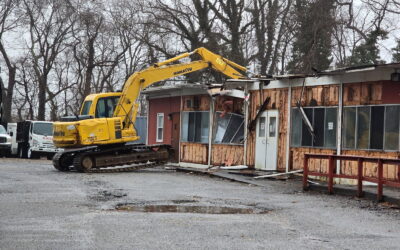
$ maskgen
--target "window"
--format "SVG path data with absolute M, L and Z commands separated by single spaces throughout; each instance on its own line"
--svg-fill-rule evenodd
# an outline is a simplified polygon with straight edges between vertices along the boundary
M 260 123 L 259 130 L 259 137 L 265 137 L 266 131 L 265 133 L 266 123 L 266 119 L 267 118 L 263 117 L 258 118 L 260 119 L 259 125 Z
M 0 127 L 0 134 L 6 134 L 6 130 L 1 124 Z
M 53 123 L 33 123 L 33 128 L 32 133 L 34 134 L 48 136 L 53 135 Z
M 157 123 L 156 138 L 156 142 L 162 142 L 163 140 L 163 136 L 164 120 L 164 114 L 162 113 L 157 113 Z
M 291 144 L 293 147 L 297 147 L 301 146 L 301 132 L 302 120 L 300 112 L 296 107 L 296 109 L 292 109 L 292 120 L 291 139 Z
M 337 111 L 336 107 L 314 107 L 312 108 L 303 108 L 306 115 L 313 127 L 315 137 L 313 138 L 308 128 L 302 118 L 301 111 L 297 108 L 293 108 L 292 111 L 291 142 L 291 147 L 308 147 L 331 148 L 336 148 Z
M 276 117 L 269 117 L 269 137 L 275 137 L 276 135 Z
M 399 148 L 399 130 L 400 110 L 400 106 L 387 106 L 386 109 L 385 127 L 385 131 L 384 142 L 385 140 L 384 149 L 387 150 L 398 150 Z
M 342 129 L 343 147 L 346 148 L 354 148 L 355 144 L 355 140 L 356 122 L 356 108 L 354 107 L 350 107 L 348 108 L 344 108 L 343 111 L 343 125 Z
M 371 117 L 370 144 L 370 149 L 383 149 L 384 118 L 385 107 L 383 106 L 372 106 L 371 109 Z
M 369 138 L 370 122 L 369 124 L 370 111 L 369 107 L 358 107 L 357 110 L 357 125 L 358 123 L 357 130 L 357 137 L 356 144 L 358 149 L 368 149 L 369 145 Z
M 319 147 L 323 147 L 324 145 L 324 135 L 325 123 L 323 122 L 318 122 L 320 121 L 324 121 L 325 113 L 325 109 L 323 108 L 315 108 L 314 111 L 314 123 L 313 121 L 314 126 L 313 127 L 315 136 L 314 145 L 314 146 Z
M 209 112 L 195 111 L 197 112 L 182 112 L 182 122 L 181 141 L 186 142 L 191 142 L 208 143 L 209 123 Z
M 387 106 L 371 106 L 345 107 L 343 110 L 343 117 L 344 121 L 343 132 L 343 147 L 347 149 L 379 150 L 399 150 L 399 129 L 400 109 L 400 105 L 391 105 Z
M 119 98 L 120 97 L 106 97 L 104 98 L 100 98 L 97 103 L 96 110 L 96 118 L 108 118 L 113 116 L 114 110 L 118 102 Z
M 337 109 L 335 108 L 326 108 L 325 111 L 325 126 L 324 137 L 325 147 L 331 148 L 335 148 L 336 146 L 336 142 L 337 126 L 336 128 L 337 120 Z
M 92 103 L 92 101 L 85 101 L 82 108 L 81 115 L 88 115 L 90 110 L 90 107 Z
M 216 112 L 216 129 L 214 137 L 214 143 L 226 143 L 239 144 L 243 143 L 244 139 L 244 119 L 243 115 L 236 114 L 232 113 L 227 113 L 221 118 L 221 112 Z

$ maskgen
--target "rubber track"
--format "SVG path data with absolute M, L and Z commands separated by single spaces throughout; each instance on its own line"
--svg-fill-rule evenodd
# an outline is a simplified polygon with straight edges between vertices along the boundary
M 76 154 L 73 159 L 73 168 L 80 172 L 91 173 L 107 173 L 130 172 L 135 171 L 146 168 L 152 168 L 163 164 L 167 161 L 158 161 L 134 166 L 117 168 L 112 167 L 134 164 L 142 163 L 148 161 L 145 159 L 141 159 L 138 161 L 137 159 L 119 164 L 113 164 L 99 168 L 94 168 L 87 170 L 80 166 L 82 158 L 87 155 L 93 156 L 98 155 L 102 155 L 110 153 L 110 157 L 113 157 L 112 153 L 119 150 L 124 150 L 122 151 L 130 150 L 150 150 L 153 148 L 158 148 L 163 147 L 167 150 L 171 150 L 169 145 L 153 145 L 149 146 L 143 145 L 133 145 L 129 146 L 125 146 L 120 148 L 112 148 L 98 151 L 93 147 L 86 149 L 79 149 L 66 152 L 67 153 L 72 154 L 70 153 Z M 60 168 L 59 160 L 63 154 L 59 154 L 54 157 L 53 162 L 54 167 L 61 171 Z M 133 151 L 126 154 L 135 154 L 135 152 Z M 138 155 L 144 152 L 137 152 Z

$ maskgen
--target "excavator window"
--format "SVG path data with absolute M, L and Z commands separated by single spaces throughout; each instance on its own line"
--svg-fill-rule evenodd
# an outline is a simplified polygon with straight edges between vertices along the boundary
M 92 103 L 92 101 L 85 101 L 82 108 L 81 115 L 89 115 L 89 111 Z
M 96 110 L 96 115 L 95 113 L 96 118 L 109 118 L 113 116 L 114 111 L 119 99 L 118 95 L 117 97 L 108 97 L 100 98 L 97 103 Z

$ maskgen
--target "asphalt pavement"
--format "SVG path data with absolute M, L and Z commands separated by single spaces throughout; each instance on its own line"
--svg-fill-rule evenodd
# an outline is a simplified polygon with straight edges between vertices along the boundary
M 301 184 L 297 182 L 265 180 L 266 185 L 258 186 L 235 182 L 203 175 L 166 170 L 162 167 L 129 173 L 99 174 L 87 174 L 72 172 L 65 173 L 56 171 L 48 160 L 27 160 L 0 158 L 0 249 L 395 249 L 400 247 L 400 209 L 384 204 L 378 204 L 371 200 L 337 195 L 330 196 L 313 191 L 304 193 L 301 189 Z

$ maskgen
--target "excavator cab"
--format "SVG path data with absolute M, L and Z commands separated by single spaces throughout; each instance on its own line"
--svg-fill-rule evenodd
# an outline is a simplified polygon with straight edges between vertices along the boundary
M 116 143 L 126 142 L 141 139 L 136 134 L 136 130 L 128 130 L 122 131 L 121 126 L 123 117 L 114 116 L 115 109 L 118 104 L 121 92 L 112 92 L 108 93 L 91 94 L 86 97 L 81 108 L 79 115 L 73 116 L 62 117 L 59 122 L 54 122 L 54 135 L 53 140 L 56 146 L 66 148 L 88 146 L 96 144 L 110 144 L 110 140 Z
M 108 118 L 113 117 L 114 112 L 119 100 L 121 93 L 119 92 L 113 92 L 109 93 L 93 94 L 86 97 L 81 108 L 80 112 L 80 116 L 85 116 L 89 115 L 94 117 L 92 118 Z

